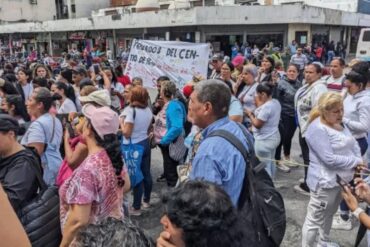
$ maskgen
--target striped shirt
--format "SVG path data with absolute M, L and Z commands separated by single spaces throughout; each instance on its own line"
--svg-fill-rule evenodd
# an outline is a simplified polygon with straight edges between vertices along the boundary
M 299 66 L 300 70 L 303 70 L 305 66 L 308 62 L 308 60 L 306 56 L 307 55 L 302 54 L 300 55 L 296 54 L 291 57 L 290 63 L 295 64 Z

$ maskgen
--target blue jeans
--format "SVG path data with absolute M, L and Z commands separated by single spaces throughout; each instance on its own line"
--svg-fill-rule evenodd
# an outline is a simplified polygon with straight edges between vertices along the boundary
M 261 163 L 265 164 L 265 169 L 272 179 L 274 179 L 276 171 L 276 166 L 274 161 L 276 149 L 280 142 L 280 135 L 278 131 L 277 133 L 270 137 L 266 139 L 262 139 L 260 140 L 256 139 L 255 142 L 254 146 L 255 148 L 255 152 L 258 158 L 260 158 Z
M 335 52 L 333 51 L 328 51 L 327 56 L 328 54 L 328 59 L 327 64 L 330 64 L 332 60 L 335 56 Z
M 140 209 L 143 195 L 144 193 L 144 202 L 149 203 L 152 189 L 152 183 L 153 185 L 152 178 L 150 169 L 151 165 L 151 150 L 149 142 L 149 139 L 147 139 L 135 144 L 140 145 L 144 147 L 144 151 L 142 160 L 141 165 L 141 170 L 143 174 L 143 181 L 133 188 L 133 208 L 136 209 Z

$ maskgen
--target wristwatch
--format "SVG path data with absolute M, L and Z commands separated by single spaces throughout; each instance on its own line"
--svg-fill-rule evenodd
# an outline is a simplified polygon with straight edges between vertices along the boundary
M 359 215 L 363 212 L 365 211 L 361 208 L 357 208 L 351 213 L 358 219 L 359 219 Z

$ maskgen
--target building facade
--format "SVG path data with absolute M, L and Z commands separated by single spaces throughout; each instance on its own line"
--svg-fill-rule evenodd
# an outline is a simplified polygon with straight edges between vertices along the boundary
M 195 7 L 187 9 L 170 9 L 138 13 L 127 11 L 112 15 L 98 15 L 87 18 L 81 18 L 51 21 L 12 24 L 0 26 L 0 38 L 3 44 L 12 46 L 25 36 L 32 46 L 36 46 L 40 51 L 45 50 L 58 56 L 62 50 L 75 46 L 81 49 L 95 45 L 117 51 L 128 47 L 133 38 L 160 40 L 179 40 L 193 42 L 209 42 L 213 43 L 215 51 L 224 51 L 227 55 L 233 42 L 256 44 L 261 48 L 267 43 L 271 41 L 277 46 L 286 47 L 292 40 L 296 40 L 300 45 L 314 45 L 321 42 L 328 42 L 332 40 L 347 45 L 347 52 L 354 52 L 356 48 L 357 38 L 361 27 L 370 26 L 370 15 L 342 11 L 309 6 L 301 4 L 287 5 L 255 6 L 217 6 Z
M 49 0 L 0 0 L 0 22 L 1 24 L 5 23 L 20 22 L 39 21 L 54 20 L 56 15 L 55 1 Z

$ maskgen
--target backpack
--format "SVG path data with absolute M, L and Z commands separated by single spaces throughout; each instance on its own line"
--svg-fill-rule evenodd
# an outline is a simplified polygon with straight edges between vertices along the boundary
M 246 232 L 246 236 L 243 242 L 245 246 L 262 247 L 272 247 L 279 246 L 283 240 L 286 228 L 286 216 L 283 198 L 276 189 L 270 177 L 265 170 L 263 166 L 259 161 L 255 155 L 253 145 L 252 137 L 242 125 L 238 124 L 242 130 L 247 140 L 249 150 L 246 149 L 239 139 L 229 132 L 221 129 L 213 131 L 208 137 L 216 136 L 224 138 L 240 151 L 248 165 L 244 175 L 243 185 L 237 205 L 240 217 Z
M 55 185 L 48 188 L 42 177 L 41 161 L 39 156 L 35 154 L 36 158 L 26 157 L 30 161 L 37 171 L 36 173 L 37 181 L 40 187 L 38 195 L 34 199 L 27 203 L 20 209 L 19 214 L 20 220 L 24 228 L 33 247 L 40 247 L 44 246 L 55 247 L 59 246 L 62 237 L 61 233 L 59 209 L 59 198 L 58 189 Z

